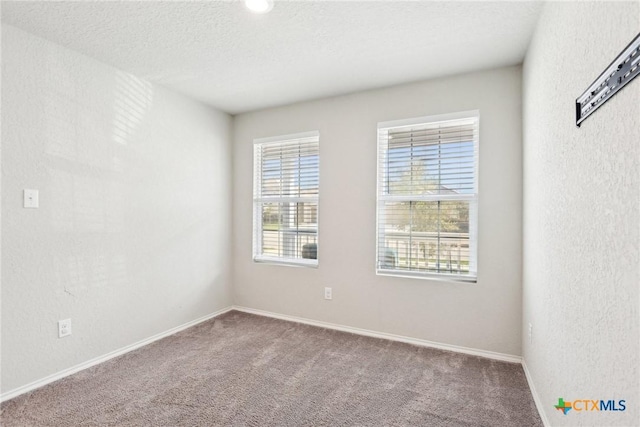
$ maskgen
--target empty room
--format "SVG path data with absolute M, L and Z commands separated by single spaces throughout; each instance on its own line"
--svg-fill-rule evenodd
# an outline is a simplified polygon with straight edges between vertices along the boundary
M 640 77 L 640 1 L 327 1 L 323 0 L 63 1 L 1 1 L 0 426 L 640 426 Z

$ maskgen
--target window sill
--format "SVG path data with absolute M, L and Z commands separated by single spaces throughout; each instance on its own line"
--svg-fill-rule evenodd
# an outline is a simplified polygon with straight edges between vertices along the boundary
M 376 275 L 383 276 L 417 279 L 424 279 L 438 281 L 462 283 L 477 283 L 477 276 L 466 276 L 450 274 L 436 273 L 425 273 L 406 271 L 376 269 Z
M 293 267 L 297 267 L 318 268 L 318 263 L 317 259 L 297 259 L 272 257 L 260 256 L 254 256 L 253 260 L 255 263 L 276 265 Z

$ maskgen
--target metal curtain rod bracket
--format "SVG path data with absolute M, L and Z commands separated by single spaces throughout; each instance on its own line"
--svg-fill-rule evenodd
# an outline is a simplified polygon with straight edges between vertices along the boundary
M 579 127 L 584 120 L 619 91 L 635 77 L 640 74 L 640 32 L 632 41 L 614 60 L 605 70 L 589 87 L 581 96 L 576 99 L 576 125 Z

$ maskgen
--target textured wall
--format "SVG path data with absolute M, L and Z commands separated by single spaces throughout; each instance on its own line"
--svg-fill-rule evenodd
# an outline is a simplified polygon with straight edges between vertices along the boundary
M 521 329 L 521 67 L 500 69 L 372 91 L 239 115 L 234 119 L 234 288 L 236 304 L 291 315 L 462 346 L 516 355 L 520 355 Z M 478 284 L 472 284 L 379 276 L 375 275 L 376 203 L 376 140 L 377 122 L 469 110 L 480 109 L 479 235 Z M 252 263 L 252 147 L 254 138 L 281 135 L 312 130 L 320 130 L 319 268 L 315 269 Z M 333 301 L 324 301 L 322 291 L 325 286 L 333 287 Z
M 523 353 L 551 425 L 639 425 L 640 349 L 639 306 L 640 260 L 640 80 L 633 81 L 584 122 L 580 129 L 575 126 L 575 100 L 640 30 L 640 3 L 567 3 L 547 3 L 524 65 L 524 295 L 523 325 L 525 332 L 530 321 L 534 327 L 532 344 L 523 333 Z M 627 412 L 578 413 L 572 410 L 566 416 L 552 407 L 560 396 L 569 401 L 576 399 L 627 399 Z
M 4 392 L 216 311 L 231 304 L 228 261 L 230 208 L 230 117 L 123 72 L 3 24 L 2 45 L 2 390 Z M 22 209 L 22 189 L 40 189 L 40 210 Z M 73 336 L 58 340 L 56 320 L 71 317 L 73 322 Z

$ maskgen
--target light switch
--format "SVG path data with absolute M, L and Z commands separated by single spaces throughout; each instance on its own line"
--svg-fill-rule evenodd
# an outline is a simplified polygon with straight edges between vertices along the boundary
M 39 194 L 38 190 L 30 189 L 25 189 L 24 192 L 24 208 L 38 208 L 39 206 Z

